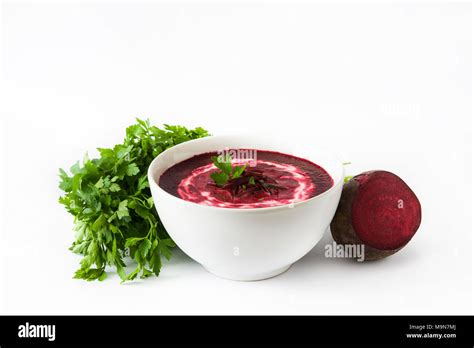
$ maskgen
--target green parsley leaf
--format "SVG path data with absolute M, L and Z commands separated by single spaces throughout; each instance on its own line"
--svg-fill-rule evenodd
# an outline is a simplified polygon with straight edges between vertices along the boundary
M 217 185 L 222 186 L 227 183 L 227 182 L 229 178 L 228 174 L 227 174 L 223 172 L 215 172 L 210 174 L 211 177 Z
M 232 179 L 238 178 L 239 177 L 243 174 L 244 170 L 247 168 L 247 164 L 246 164 L 242 166 L 235 166 L 233 169 Z
M 214 172 L 210 176 L 218 186 L 222 186 L 226 184 L 229 180 L 234 179 L 241 177 L 248 165 L 247 164 L 240 166 L 232 166 L 232 157 L 228 154 L 226 154 L 223 161 L 222 156 L 212 156 L 211 159 L 213 163 L 220 171 Z
M 211 157 L 213 164 L 224 173 L 231 177 L 232 173 L 232 159 L 230 155 L 226 154 L 224 158 L 224 160 L 222 160 L 221 156 L 215 156 Z
M 139 173 L 139 171 L 140 171 L 138 167 L 135 163 L 130 163 L 132 164 L 127 165 L 126 170 L 126 175 L 129 176 L 133 176 Z

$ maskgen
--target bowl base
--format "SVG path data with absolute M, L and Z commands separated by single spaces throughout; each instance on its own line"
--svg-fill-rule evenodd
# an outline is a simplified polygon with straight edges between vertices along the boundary
M 227 273 L 222 271 L 213 269 L 203 265 L 206 270 L 214 275 L 225 279 L 237 281 L 257 281 L 272 278 L 281 274 L 288 270 L 292 264 L 272 271 L 253 274 L 245 274 L 247 275 L 239 274 Z

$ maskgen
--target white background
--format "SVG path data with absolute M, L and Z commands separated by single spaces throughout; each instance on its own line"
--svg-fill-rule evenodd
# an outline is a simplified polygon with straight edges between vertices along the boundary
M 470 4 L 380 4 L 202 3 L 116 4 L 108 3 L 24 4 L 4 2 L 2 9 L 3 52 L 2 57 L 1 175 L 0 310 L 2 314 L 424 314 L 472 314 L 472 231 L 471 10 Z M 72 218 L 58 203 L 58 167 L 68 167 L 85 153 L 123 141 L 125 127 L 133 122 L 135 116 L 149 117 L 155 125 L 166 123 L 205 127 L 215 134 L 256 130 L 277 137 L 298 136 L 300 142 L 323 144 L 354 164 L 348 170 L 353 173 L 371 169 L 385 169 L 397 173 L 414 189 L 423 205 L 423 222 L 410 244 L 398 254 L 379 262 L 362 264 L 324 257 L 324 245 L 332 242 L 329 234 L 316 247 L 282 276 L 260 282 L 235 282 L 216 278 L 179 251 L 158 277 L 123 285 L 115 274 L 102 283 L 71 279 L 80 258 L 66 250 L 73 240 Z

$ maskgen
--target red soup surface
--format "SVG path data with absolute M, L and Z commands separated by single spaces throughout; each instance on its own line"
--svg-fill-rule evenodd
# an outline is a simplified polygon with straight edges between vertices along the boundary
M 247 165 L 242 178 L 233 180 L 230 184 L 218 186 L 211 177 L 212 173 L 220 171 L 213 163 L 211 157 L 218 156 L 218 152 L 200 154 L 176 164 L 165 171 L 159 180 L 159 186 L 168 193 L 184 200 L 204 205 L 226 208 L 264 208 L 294 203 L 306 200 L 327 191 L 334 183 L 330 175 L 321 167 L 307 160 L 290 155 L 271 151 L 245 149 L 237 150 L 255 154 L 253 159 L 232 159 L 232 165 Z

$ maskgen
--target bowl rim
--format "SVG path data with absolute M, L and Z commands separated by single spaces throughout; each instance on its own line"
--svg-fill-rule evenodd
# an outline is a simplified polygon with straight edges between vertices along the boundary
M 324 153 L 330 156 L 335 162 L 339 162 L 340 173 L 339 180 L 332 185 L 329 189 L 315 196 L 305 200 L 292 203 L 268 207 L 246 208 L 220 207 L 201 204 L 185 200 L 177 197 L 171 194 L 160 187 L 158 183 L 153 177 L 152 171 L 156 164 L 167 152 L 176 151 L 183 146 L 189 146 L 189 143 L 194 142 L 208 141 L 208 139 L 213 138 L 239 137 L 246 138 L 252 137 L 252 134 L 226 134 L 222 135 L 212 135 L 205 137 L 191 140 L 178 144 L 167 149 L 154 158 L 150 164 L 147 171 L 147 176 L 151 190 L 151 185 L 154 185 L 157 190 L 164 193 L 164 194 L 182 204 L 188 205 L 195 207 L 200 207 L 204 209 L 209 209 L 218 211 L 239 212 L 268 212 L 268 211 L 293 209 L 324 196 L 334 191 L 342 184 L 343 184 L 345 172 L 343 162 L 333 153 L 324 150 Z M 277 151 L 271 149 L 265 151 Z M 200 155 L 197 153 L 191 156 Z M 327 171 L 327 169 L 322 166 L 321 167 Z M 306 159 L 305 157 L 301 157 L 299 158 Z M 166 170 L 170 168 L 171 167 L 167 167 Z

